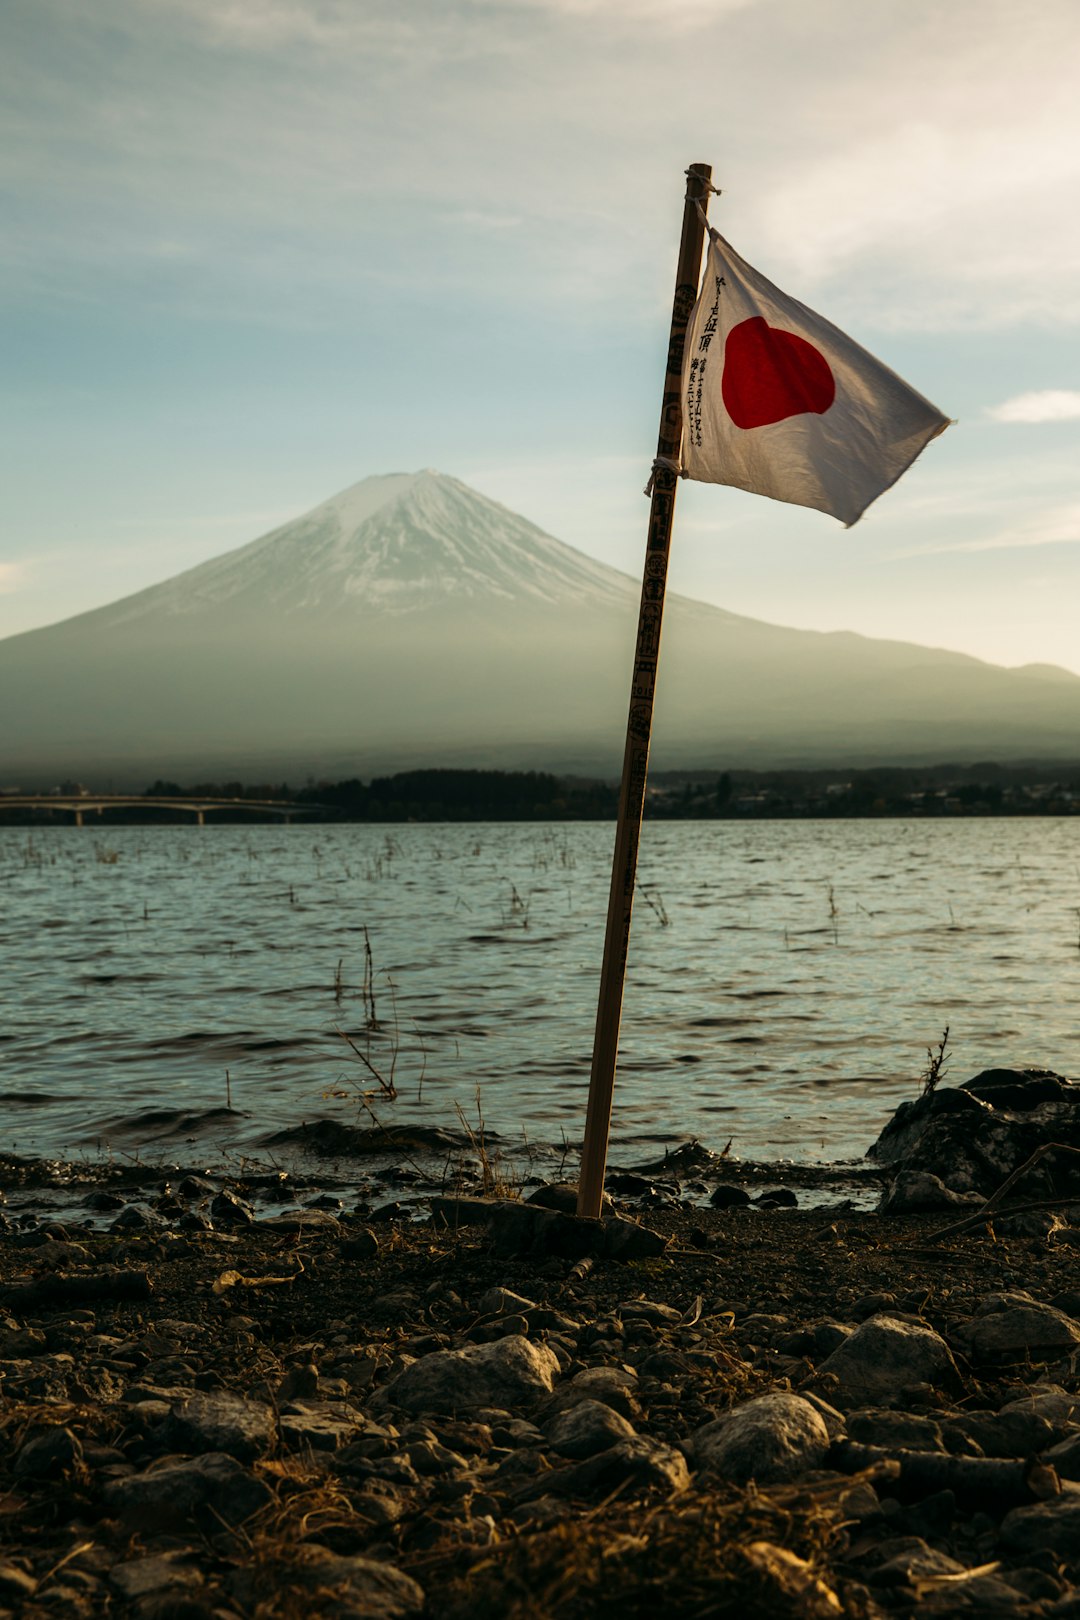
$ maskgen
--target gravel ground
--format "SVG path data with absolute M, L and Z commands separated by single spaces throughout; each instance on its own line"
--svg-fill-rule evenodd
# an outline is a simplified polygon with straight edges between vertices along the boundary
M 258 1220 L 243 1187 L 185 1175 L 132 1189 L 82 1172 L 81 1203 L 58 1221 L 24 1215 L 0 1235 L 0 1615 L 134 1615 L 146 1620 L 360 1616 L 373 1620 L 539 1620 L 544 1617 L 868 1616 L 905 1612 L 1080 1616 L 1080 1425 L 1080 1286 L 1077 1229 L 1036 1210 L 941 1239 L 948 1215 L 893 1217 L 843 1207 L 690 1207 L 663 1191 L 599 1230 L 519 1202 L 436 1201 L 430 1222 L 289 1204 Z

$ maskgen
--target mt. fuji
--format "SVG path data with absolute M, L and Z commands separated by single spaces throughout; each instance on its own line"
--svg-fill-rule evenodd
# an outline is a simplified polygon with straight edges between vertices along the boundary
M 359 776 L 422 765 L 478 765 L 616 774 L 621 758 L 639 591 L 638 580 L 589 558 L 451 477 L 427 471 L 369 478 L 269 534 L 133 596 L 50 627 L 0 640 L 0 780 L 30 787 L 70 775 L 119 787 L 141 787 L 154 778 Z M 678 596 L 668 596 L 652 758 L 659 768 L 1074 757 L 1080 749 L 1080 678 L 1044 665 L 1011 672 L 962 655 L 902 643 L 779 628 Z

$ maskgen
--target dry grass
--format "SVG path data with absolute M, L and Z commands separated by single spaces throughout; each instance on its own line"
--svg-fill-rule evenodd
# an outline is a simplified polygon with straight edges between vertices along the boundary
M 522 1529 L 482 1550 L 445 1544 L 398 1563 L 440 1600 L 432 1611 L 447 1620 L 586 1620 L 608 1615 L 624 1620 L 704 1620 L 708 1617 L 738 1616 L 740 1620 L 803 1620 L 844 1612 L 824 1572 L 826 1555 L 844 1538 L 845 1501 L 854 1482 L 845 1480 L 813 1488 L 781 1487 L 759 1491 L 691 1491 L 654 1506 L 609 1501 L 590 1512 L 575 1512 L 552 1528 Z

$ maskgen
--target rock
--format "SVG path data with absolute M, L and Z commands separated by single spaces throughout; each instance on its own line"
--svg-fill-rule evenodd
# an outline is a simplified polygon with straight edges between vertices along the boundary
M 989 1196 L 1042 1145 L 1055 1142 L 1080 1148 L 1080 1085 L 1044 1069 L 984 1071 L 958 1088 L 940 1087 L 898 1108 L 867 1155 L 902 1170 L 925 1172 L 942 1179 L 953 1191 Z M 1029 1198 L 1049 1189 L 1051 1170 L 1057 1195 L 1080 1188 L 1080 1164 L 1075 1155 L 1051 1155 L 1032 1170 L 1021 1189 Z
M 428 1201 L 431 1212 L 431 1225 L 456 1229 L 460 1227 L 489 1225 L 497 1215 L 501 1207 L 507 1201 L 490 1198 L 462 1195 L 458 1196 L 433 1196 Z
M 1049 1422 L 1035 1412 L 968 1412 L 942 1425 L 942 1433 L 949 1451 L 957 1452 L 963 1449 L 955 1442 L 962 1437 L 974 1446 L 975 1453 L 989 1457 L 1022 1459 L 1042 1454 L 1053 1443 L 1054 1431 Z
M 360 1417 L 328 1402 L 299 1400 L 291 1403 L 280 1412 L 278 1421 L 282 1440 L 291 1449 L 307 1448 L 318 1452 L 335 1451 L 349 1444 L 355 1436 L 360 1423 Z
M 881 1214 L 901 1215 L 946 1210 L 980 1207 L 984 1200 L 978 1193 L 961 1193 L 953 1191 L 940 1177 L 925 1171 L 905 1170 L 899 1172 L 891 1186 L 883 1192 L 878 1208 Z
M 12 1472 L 19 1479 L 49 1479 L 58 1477 L 81 1461 L 83 1454 L 81 1442 L 72 1430 L 62 1425 L 35 1425 L 28 1430 L 12 1464 Z
M 172 1409 L 167 1426 L 168 1443 L 177 1451 L 199 1454 L 224 1453 L 241 1461 L 251 1461 L 268 1450 L 275 1436 L 275 1422 L 272 1410 L 267 1406 L 229 1391 L 198 1392 Z
M 700 1471 L 743 1485 L 752 1479 L 761 1484 L 787 1482 L 821 1465 L 831 1439 L 822 1416 L 812 1405 L 795 1394 L 775 1393 L 751 1400 L 696 1430 L 692 1437 L 693 1455 Z
M 319 1394 L 320 1376 L 318 1368 L 312 1362 L 291 1367 L 279 1383 L 275 1392 L 275 1402 L 279 1407 L 294 1400 L 308 1400 L 316 1398 Z
M 173 1532 L 192 1523 L 216 1532 L 222 1520 L 231 1525 L 242 1522 L 273 1500 L 270 1490 L 231 1456 L 212 1453 L 180 1462 L 170 1460 L 140 1473 L 108 1482 L 102 1494 L 107 1515 L 121 1519 L 128 1530 L 152 1534 Z
M 162 1228 L 166 1224 L 163 1217 L 146 1205 L 134 1203 L 124 1207 L 111 1224 L 110 1230 L 116 1232 L 136 1232 Z
M 453 1411 L 486 1406 L 507 1407 L 532 1406 L 551 1393 L 560 1368 L 556 1357 L 547 1347 L 535 1345 L 521 1335 L 510 1335 L 488 1344 L 471 1345 L 463 1350 L 434 1352 L 420 1358 L 387 1387 L 388 1399 L 410 1411 Z
M 300 1588 L 313 1594 L 311 1609 L 305 1606 L 289 1612 L 318 1614 L 319 1620 L 418 1620 L 425 1603 L 424 1590 L 410 1577 L 388 1564 L 363 1557 L 340 1557 L 319 1544 L 309 1544 L 299 1549 L 286 1565 L 269 1563 L 265 1569 L 240 1569 L 229 1584 L 245 1609 L 264 1611 L 261 1600 L 276 1598 L 281 1588 Z
M 930 1327 L 877 1314 L 862 1323 L 819 1367 L 811 1384 L 842 1410 L 864 1405 L 889 1405 L 899 1403 L 906 1389 L 925 1383 L 959 1393 L 961 1381 L 949 1347 Z
M 288 1211 L 262 1219 L 259 1223 L 259 1229 L 272 1232 L 301 1235 L 306 1232 L 321 1231 L 337 1235 L 342 1232 L 341 1222 L 334 1214 L 322 1209 L 308 1207 Z
M 675 1326 L 682 1322 L 684 1313 L 673 1307 L 660 1302 L 643 1299 L 632 1299 L 618 1303 L 616 1308 L 619 1315 L 627 1322 L 642 1321 L 658 1327 Z
M 1053 1466 L 1061 1479 L 1080 1483 L 1080 1432 L 1061 1441 L 1045 1450 L 1042 1456 L 1043 1461 Z
M 578 1188 L 577 1183 L 547 1183 L 536 1189 L 525 1202 L 529 1205 L 557 1211 L 570 1215 L 575 1215 L 577 1210 Z M 611 1198 L 604 1192 L 600 1209 L 605 1212 L 612 1212 L 614 1208 Z
M 203 1584 L 203 1575 L 191 1562 L 195 1549 L 183 1549 L 152 1556 L 141 1557 L 113 1566 L 109 1573 L 109 1581 L 127 1601 L 132 1602 L 165 1590 L 190 1589 Z
M 209 1213 L 215 1224 L 227 1227 L 240 1227 L 254 1224 L 255 1216 L 252 1207 L 227 1189 L 222 1189 L 212 1200 Z
M 991 1299 L 981 1314 L 961 1324 L 950 1333 L 950 1341 L 977 1367 L 1032 1361 L 1040 1362 L 1070 1354 L 1080 1346 L 1080 1327 L 1072 1319 L 1053 1307 L 1035 1302 L 1007 1305 Z
M 372 1223 L 387 1224 L 399 1221 L 411 1221 L 416 1211 L 416 1206 L 410 1201 L 394 1200 L 379 1206 L 372 1210 L 368 1218 Z
M 353 1260 L 361 1260 L 371 1258 L 379 1251 L 379 1241 L 377 1235 L 368 1228 L 363 1228 L 343 1240 L 339 1249 L 342 1258 Z
M 487 1290 L 479 1299 L 477 1308 L 483 1316 L 502 1316 L 519 1314 L 536 1309 L 535 1302 L 502 1287 L 494 1287 Z
M 585 1399 L 550 1418 L 544 1428 L 544 1434 L 551 1449 L 562 1456 L 573 1459 L 585 1459 L 609 1448 L 620 1440 L 634 1436 L 635 1430 L 628 1420 L 610 1407 L 595 1400 Z
M 562 1473 L 543 1475 L 541 1481 L 542 1490 L 573 1496 L 586 1495 L 606 1496 L 620 1487 L 635 1489 L 662 1489 L 671 1493 L 688 1488 L 690 1477 L 683 1453 L 672 1446 L 644 1436 L 634 1435 L 620 1440 L 614 1445 Z
M 1050 1424 L 1056 1438 L 1064 1438 L 1071 1431 L 1080 1430 L 1080 1395 L 1068 1394 L 1057 1385 L 1037 1385 L 1030 1388 L 1028 1393 L 1003 1405 L 999 1410 L 1001 1414 L 1017 1412 L 1038 1414 Z
M 794 1208 L 798 1206 L 798 1198 L 796 1193 L 790 1188 L 782 1186 L 765 1191 L 752 1200 L 754 1204 L 763 1209 Z
M 1068 1492 L 1034 1504 L 1015 1508 L 1006 1515 L 1001 1525 L 1001 1542 L 1010 1552 L 1033 1553 L 1044 1551 L 1059 1555 L 1075 1568 L 1080 1551 L 1080 1493 Z
M 885 1448 L 896 1447 L 907 1450 L 944 1453 L 946 1449 L 940 1424 L 934 1418 L 888 1409 L 869 1409 L 850 1413 L 847 1422 L 847 1434 L 850 1439 L 861 1444 L 870 1444 Z
M 710 1198 L 710 1204 L 717 1208 L 734 1208 L 750 1206 L 751 1201 L 750 1195 L 741 1187 L 727 1183 L 720 1183 L 714 1190 Z
M 636 1375 L 622 1368 L 602 1366 L 585 1369 L 560 1386 L 538 1416 L 543 1421 L 586 1400 L 599 1402 L 610 1407 L 627 1418 L 637 1415 L 638 1409 L 635 1394 L 638 1382 Z

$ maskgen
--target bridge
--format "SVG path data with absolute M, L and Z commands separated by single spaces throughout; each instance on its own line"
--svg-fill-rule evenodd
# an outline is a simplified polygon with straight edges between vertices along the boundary
M 34 795 L 0 794 L 0 818 L 8 811 L 29 810 L 63 811 L 73 813 L 76 826 L 83 826 L 86 814 L 101 815 L 104 810 L 125 808 L 178 810 L 191 813 L 199 826 L 204 825 L 207 812 L 255 812 L 278 817 L 288 823 L 295 817 L 320 812 L 329 807 L 316 804 L 299 805 L 288 801 L 263 801 L 240 798 L 204 798 L 82 793 L 76 794 L 40 794 Z

